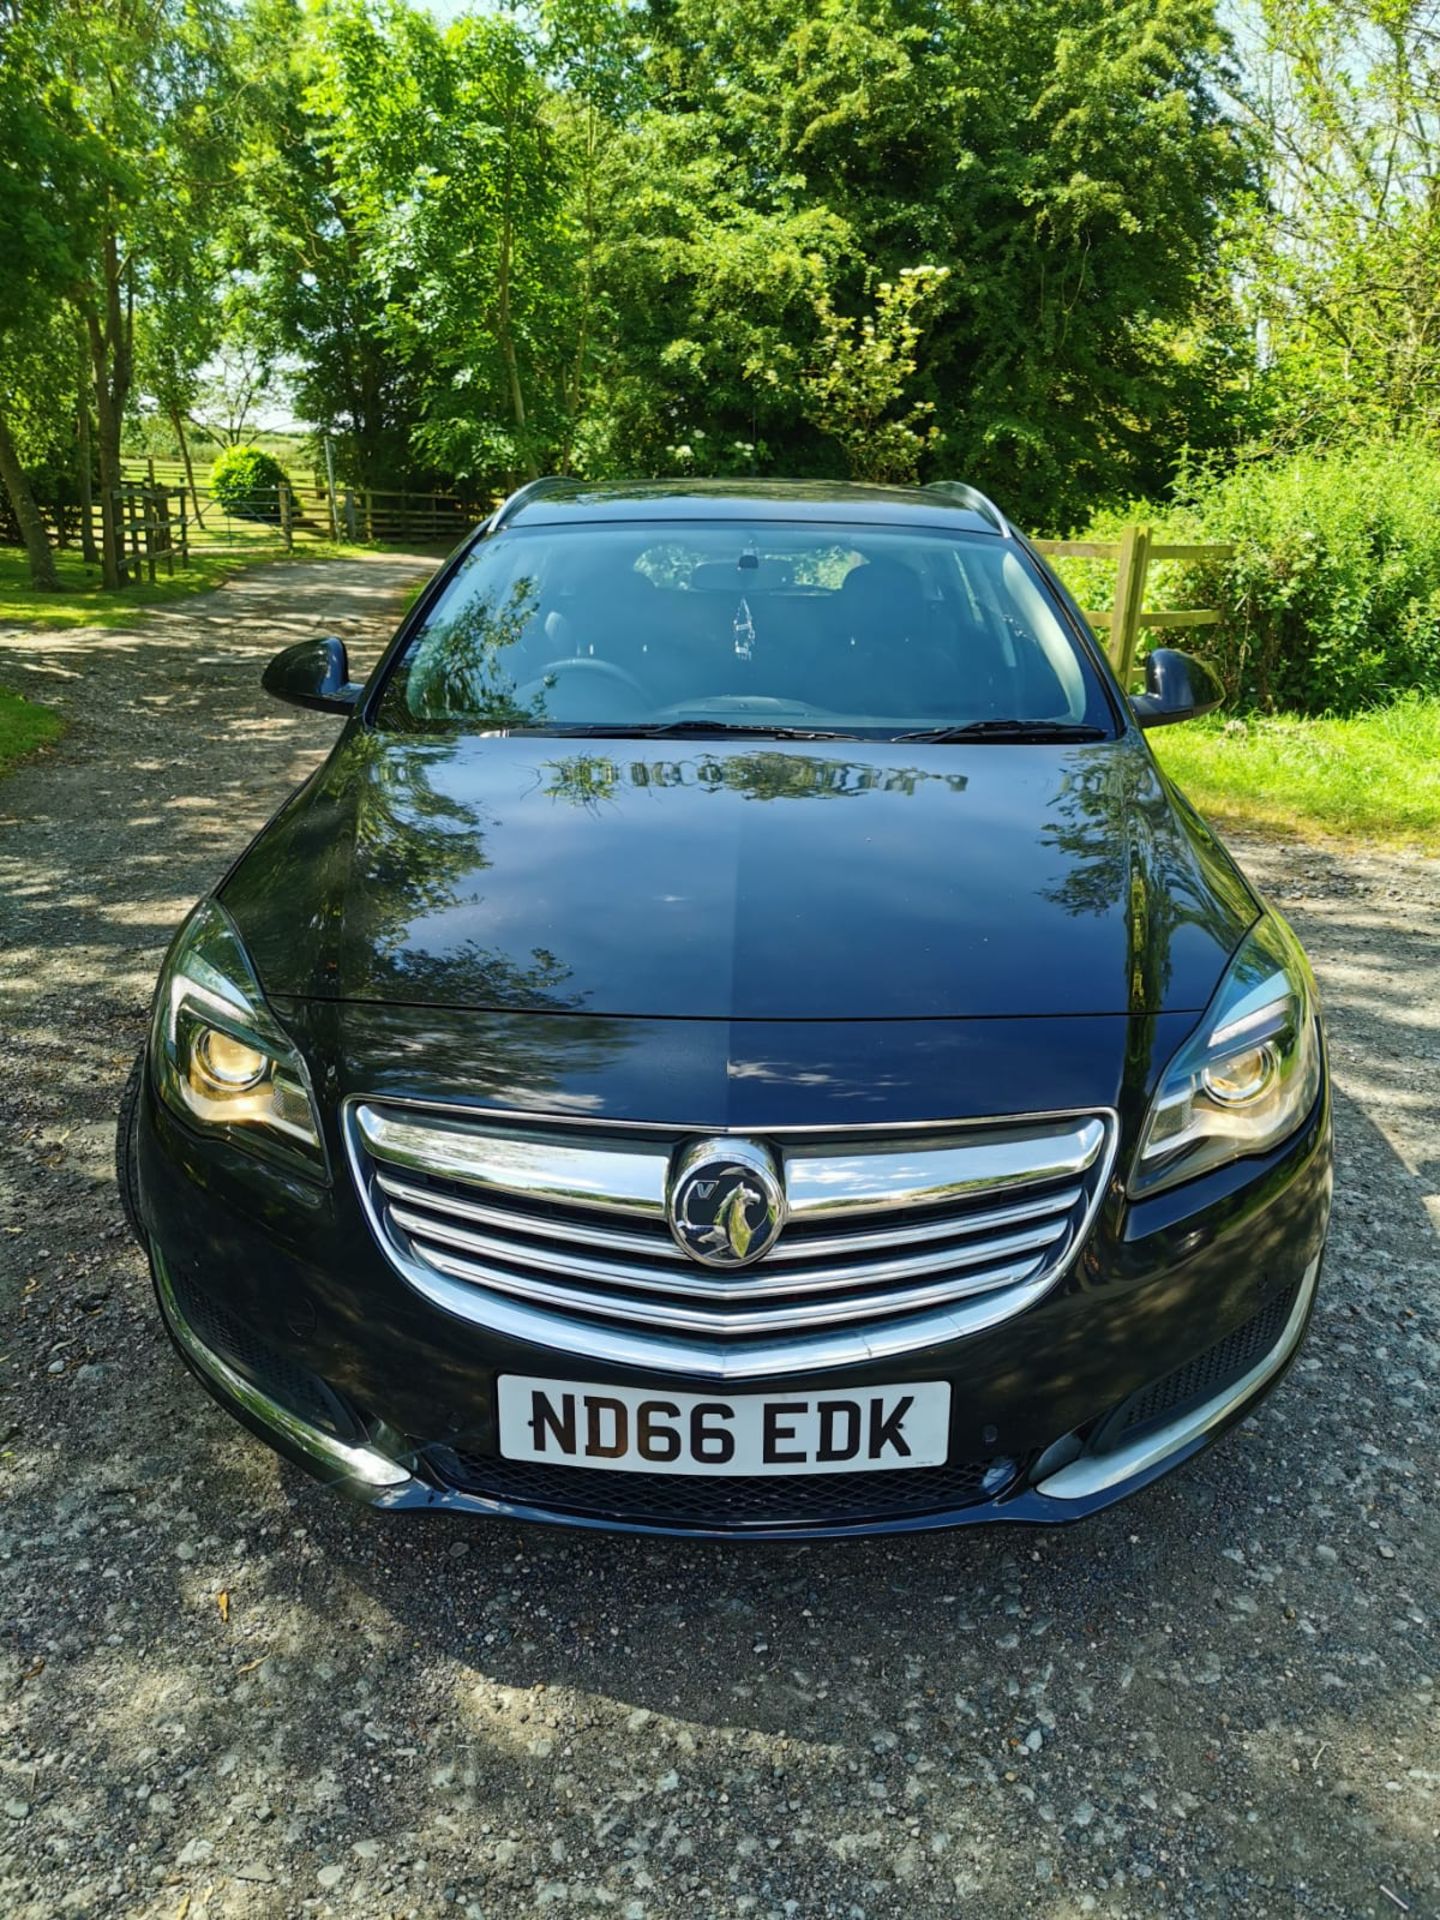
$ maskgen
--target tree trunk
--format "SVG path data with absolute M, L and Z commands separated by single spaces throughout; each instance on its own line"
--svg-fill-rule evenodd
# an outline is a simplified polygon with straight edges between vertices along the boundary
M 566 474 L 570 473 L 573 445 L 578 425 L 584 391 L 593 297 L 594 262 L 596 250 L 595 180 L 598 145 L 596 129 L 597 115 L 591 103 L 587 108 L 585 158 L 584 215 L 585 242 L 581 278 L 581 296 L 577 343 L 566 402 L 566 422 L 559 471 Z
M 513 175 L 513 118 L 507 116 L 505 130 L 507 158 L 502 191 L 503 203 L 497 301 L 497 327 L 521 456 L 522 471 L 527 480 L 535 477 L 534 466 L 526 448 L 526 414 L 511 316 L 511 293 L 514 235 Z
M 184 427 L 183 417 L 179 409 L 175 407 L 170 414 L 171 423 L 180 447 L 188 488 L 193 500 L 197 525 L 203 529 L 204 523 L 200 497 L 196 486 L 190 449 Z
M 0 479 L 8 495 L 21 532 L 29 564 L 32 584 L 38 589 L 58 591 L 60 585 L 48 536 L 28 479 L 20 462 L 6 420 L 0 414 Z
M 98 463 L 102 493 L 102 584 L 110 590 L 127 584 L 121 493 L 121 434 L 133 369 L 131 301 L 122 298 L 121 282 L 123 275 L 116 233 L 111 228 L 102 236 L 103 312 L 93 300 L 85 300 L 81 308 L 86 326 L 95 386 Z
M 82 361 L 77 418 L 77 487 L 80 506 L 82 557 L 87 564 L 94 564 L 100 559 L 94 533 L 93 451 L 90 408 L 85 389 L 85 375 L 88 370 Z

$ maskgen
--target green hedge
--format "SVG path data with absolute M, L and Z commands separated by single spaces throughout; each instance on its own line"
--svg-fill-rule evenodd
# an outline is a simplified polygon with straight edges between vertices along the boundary
M 210 492 L 227 512 L 238 517 L 274 522 L 280 519 L 278 489 L 282 483 L 288 484 L 288 476 L 277 460 L 261 449 L 251 446 L 236 446 L 227 449 L 215 460 L 210 473 Z
M 1092 537 L 1113 536 L 1127 520 L 1148 520 L 1157 539 L 1229 542 L 1238 549 L 1232 561 L 1206 565 L 1155 564 L 1151 570 L 1146 603 L 1152 609 L 1216 606 L 1224 617 L 1220 628 L 1195 630 L 1179 642 L 1217 665 L 1234 705 L 1312 714 L 1348 713 L 1387 702 L 1408 691 L 1440 692 L 1440 454 L 1402 443 L 1250 462 L 1220 476 L 1189 480 L 1177 506 L 1159 509 L 1138 504 L 1097 521 L 1087 532 Z M 1068 570 L 1073 583 L 1092 606 L 1113 586 L 1113 568 L 1103 586 L 1093 564 Z

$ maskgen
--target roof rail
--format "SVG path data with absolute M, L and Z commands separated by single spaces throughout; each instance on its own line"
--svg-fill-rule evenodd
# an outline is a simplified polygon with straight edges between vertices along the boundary
M 944 495 L 955 503 L 976 513 L 993 525 L 1002 538 L 1014 538 L 1013 529 L 995 504 L 984 494 L 965 483 L 949 480 L 937 480 L 926 484 L 925 490 Z
M 493 534 L 501 530 L 520 508 L 555 484 L 562 477 L 553 475 L 544 475 L 528 482 L 510 494 L 493 514 L 488 525 L 488 533 Z

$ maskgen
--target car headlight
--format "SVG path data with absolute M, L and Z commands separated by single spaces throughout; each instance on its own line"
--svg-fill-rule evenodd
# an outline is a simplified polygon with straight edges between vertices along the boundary
M 1283 1141 L 1308 1118 L 1320 1086 L 1321 1049 L 1314 982 L 1301 948 L 1286 923 L 1272 911 L 1252 929 L 1231 964 L 1200 1025 L 1171 1061 L 1145 1119 L 1129 1182 L 1129 1193 L 1137 1198 L 1167 1188 L 1240 1157 L 1263 1153 Z
M 157 989 L 151 1038 L 151 1060 L 156 1086 L 164 1101 L 192 1125 L 226 1134 L 235 1144 L 308 1172 L 324 1174 L 326 1164 L 315 1105 L 303 1061 L 268 1009 L 261 988 L 232 921 L 218 904 L 209 900 L 193 911 L 168 955 Z

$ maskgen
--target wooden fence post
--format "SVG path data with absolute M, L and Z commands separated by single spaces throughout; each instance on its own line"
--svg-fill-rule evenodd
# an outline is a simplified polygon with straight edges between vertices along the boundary
M 182 567 L 188 568 L 189 562 L 188 539 L 188 515 L 186 490 L 182 487 L 179 491 L 180 547 Z
M 340 536 L 340 528 L 335 479 L 333 449 L 330 437 L 326 435 L 324 442 L 326 477 L 326 488 L 331 538 L 338 543 Z
M 1114 604 L 1110 622 L 1109 655 L 1122 689 L 1128 692 L 1133 675 L 1140 620 L 1143 610 L 1151 537 L 1149 526 L 1137 525 L 1125 528 L 1120 544 Z
M 156 522 L 156 550 L 164 557 L 167 575 L 173 576 L 175 568 L 174 561 L 174 545 L 169 504 L 170 490 L 163 486 L 152 489 L 152 499 Z
M 373 489 L 367 488 L 363 492 L 365 537 L 367 544 L 373 543 L 374 536 L 373 495 Z
M 120 490 L 120 506 L 124 521 L 128 526 L 132 578 L 134 584 L 139 584 L 143 570 L 140 519 L 138 515 L 135 483 L 122 483 Z M 121 543 L 123 557 L 124 543 L 124 529 L 122 526 Z
M 148 580 L 154 585 L 157 575 L 156 554 L 157 550 L 158 512 L 156 500 L 155 458 L 151 454 L 146 461 L 146 484 L 141 495 L 142 521 Z
M 287 551 L 293 551 L 292 501 L 289 485 L 283 479 L 277 485 L 279 512 L 283 543 Z

